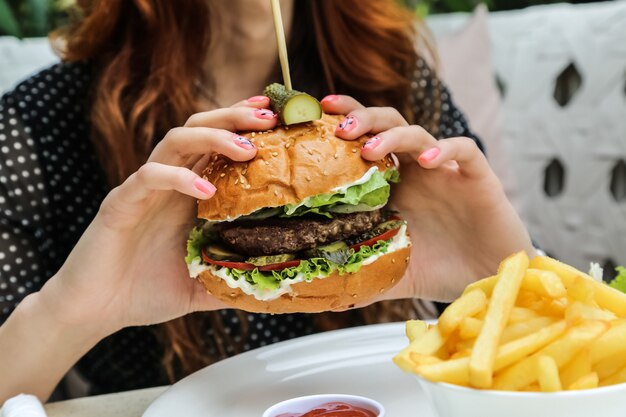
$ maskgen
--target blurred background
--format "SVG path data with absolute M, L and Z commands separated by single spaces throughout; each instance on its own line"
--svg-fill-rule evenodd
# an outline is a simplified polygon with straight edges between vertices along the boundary
M 549 254 L 585 270 L 591 261 L 605 266 L 605 279 L 612 277 L 615 265 L 626 264 L 626 1 L 556 3 L 550 0 L 401 0 L 404 5 L 426 20 L 437 46 L 438 59 L 433 62 L 475 131 L 487 145 L 488 156 L 507 193 L 528 226 L 535 243 Z M 58 60 L 45 38 L 47 33 L 72 19 L 72 0 L 0 0 L 0 92 L 5 91 L 33 72 Z

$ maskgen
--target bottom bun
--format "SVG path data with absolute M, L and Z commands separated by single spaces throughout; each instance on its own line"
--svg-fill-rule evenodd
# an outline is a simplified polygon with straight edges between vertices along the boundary
M 364 303 L 370 300 L 393 287 L 403 276 L 407 268 L 411 247 L 407 247 L 384 255 L 371 264 L 363 266 L 356 273 L 340 275 L 337 271 L 322 279 L 314 279 L 309 282 L 300 282 L 291 286 L 291 292 L 282 295 L 274 300 L 264 301 L 258 300 L 254 296 L 245 294 L 240 288 L 230 288 L 224 280 L 214 275 L 209 271 L 203 271 L 198 277 L 204 285 L 208 293 L 228 304 L 239 309 L 250 312 L 281 314 L 279 313 L 310 313 L 337 310 L 345 310 Z

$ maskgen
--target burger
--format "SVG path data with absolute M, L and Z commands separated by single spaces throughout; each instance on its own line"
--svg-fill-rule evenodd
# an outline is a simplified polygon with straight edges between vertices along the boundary
M 316 312 L 347 309 L 368 301 L 391 288 L 402 278 L 408 263 L 411 245 L 405 222 L 387 208 L 392 183 L 399 182 L 399 172 L 391 156 L 372 163 L 361 158 L 360 149 L 369 136 L 353 141 L 344 141 L 333 134 L 341 116 L 323 115 L 320 120 L 258 132 L 241 134 L 255 144 L 258 150 L 256 157 L 249 162 L 235 162 L 222 155 L 213 155 L 203 173 L 204 177 L 218 188 L 213 198 L 198 202 L 198 223 L 189 234 L 186 260 L 191 277 L 199 279 L 210 294 L 230 305 L 246 311 L 271 313 Z

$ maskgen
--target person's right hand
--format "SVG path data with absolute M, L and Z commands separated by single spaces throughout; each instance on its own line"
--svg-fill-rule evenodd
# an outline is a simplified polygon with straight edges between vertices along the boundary
M 183 127 L 172 129 L 155 148 L 147 163 L 105 198 L 97 215 L 85 232 L 58 273 L 46 283 L 40 294 L 49 311 L 65 323 L 75 324 L 98 323 L 107 334 L 126 326 L 163 322 L 194 311 L 221 308 L 222 304 L 207 294 L 201 283 L 189 278 L 184 258 L 186 239 L 195 219 L 197 210 L 196 199 L 207 199 L 213 196 L 215 187 L 199 176 L 211 153 L 221 153 L 236 161 L 250 160 L 257 152 L 253 144 L 232 132 L 247 130 L 267 130 L 276 126 L 276 116 L 269 110 L 263 109 L 270 104 L 268 98 L 256 97 L 229 108 L 194 114 Z

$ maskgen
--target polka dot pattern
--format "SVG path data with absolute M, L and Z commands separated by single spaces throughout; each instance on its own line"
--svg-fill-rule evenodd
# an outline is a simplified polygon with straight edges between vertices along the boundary
M 101 202 L 108 191 L 104 176 L 89 137 L 88 100 L 92 68 L 86 63 L 62 63 L 51 67 L 28 79 L 0 98 L 0 322 L 4 321 L 25 296 L 39 289 L 60 267 L 96 213 Z M 167 383 L 161 361 L 163 352 L 153 326 L 127 328 L 102 341 L 79 362 L 78 369 L 91 384 L 91 393 L 106 393 L 159 385 Z M 233 335 L 235 342 L 244 344 L 246 350 L 312 333 L 314 329 L 309 315 L 279 315 L 247 314 L 249 337 L 242 341 L 238 335 L 241 324 L 237 315 L 230 309 L 219 312 L 226 331 Z M 453 105 L 447 89 L 433 80 L 427 67 L 421 60 L 412 93 L 417 115 L 419 108 L 418 103 L 426 103 L 433 98 L 423 92 L 442 88 L 441 136 L 471 135 L 461 114 Z M 211 354 L 217 354 L 217 347 L 212 343 L 213 329 L 206 325 L 206 347 Z M 233 347 L 226 347 L 226 355 L 235 354 Z M 434 115 L 421 113 L 422 121 Z

